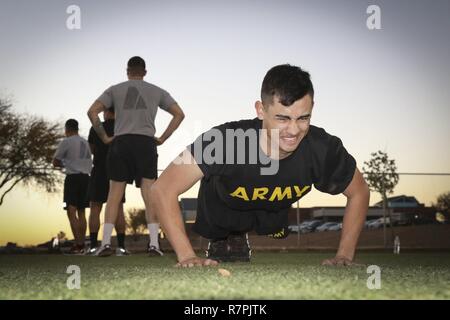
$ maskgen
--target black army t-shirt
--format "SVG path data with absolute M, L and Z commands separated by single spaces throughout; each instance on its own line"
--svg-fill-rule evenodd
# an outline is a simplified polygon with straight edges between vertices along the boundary
M 270 225 L 283 224 L 287 223 L 287 212 L 291 205 L 311 191 L 312 184 L 320 191 L 331 194 L 338 194 L 343 192 L 352 180 L 356 166 L 356 161 L 346 150 L 339 138 L 327 133 L 324 129 L 311 125 L 307 134 L 293 153 L 286 158 L 278 161 L 278 166 L 267 162 L 269 160 L 259 148 L 259 131 L 262 127 L 262 120 L 256 119 L 231 122 L 215 127 L 201 135 L 188 148 L 204 175 L 201 182 L 198 198 L 197 217 L 205 220 L 210 226 L 227 229 L 246 228 L 260 228 L 259 233 L 268 233 L 272 231 Z M 278 168 L 275 174 L 262 174 L 262 168 Z M 238 143 L 236 136 L 248 133 L 247 138 Z M 255 152 L 259 155 L 255 162 Z M 250 137 L 256 137 L 256 142 Z
M 88 138 L 88 143 L 95 145 L 93 156 L 94 154 L 93 164 L 96 171 L 101 170 L 102 172 L 106 172 L 106 159 L 109 147 L 109 145 L 104 144 L 102 140 L 98 136 L 94 129 L 91 127 Z M 110 137 L 114 136 L 114 119 L 109 119 L 102 123 L 105 130 L 106 134 Z

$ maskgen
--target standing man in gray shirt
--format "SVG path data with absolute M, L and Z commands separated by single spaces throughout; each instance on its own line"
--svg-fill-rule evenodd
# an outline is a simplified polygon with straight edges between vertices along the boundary
M 66 138 L 60 142 L 54 155 L 53 164 L 56 167 L 65 168 L 66 177 L 64 184 L 64 200 L 71 228 L 75 239 L 75 243 L 68 253 L 75 254 L 84 254 L 84 243 L 86 231 L 86 227 L 85 208 L 89 207 L 89 203 L 87 195 L 89 176 L 92 166 L 91 154 L 88 142 L 83 138 L 78 135 L 78 122 L 74 119 L 68 119 L 65 124 L 65 132 Z
M 157 153 L 156 146 L 165 142 L 177 128 L 184 118 L 184 113 L 177 103 L 168 92 L 143 80 L 144 76 L 147 74 L 145 61 L 140 57 L 135 56 L 129 59 L 127 67 L 128 80 L 110 87 L 93 103 L 88 112 L 88 116 L 99 138 L 106 144 L 111 143 L 107 158 L 107 172 L 110 184 L 105 213 L 105 218 L 102 245 L 98 252 L 98 256 L 110 256 L 115 252 L 110 248 L 111 234 L 118 215 L 119 206 L 127 184 L 131 184 L 135 181 L 136 186 L 140 188 L 146 209 L 146 217 L 149 231 L 150 241 L 148 247 L 148 253 L 152 256 L 162 256 L 158 241 L 159 225 L 155 213 L 150 210 L 150 189 L 157 176 Z M 108 137 L 99 118 L 100 113 L 114 106 L 116 117 L 114 131 L 114 137 Z M 170 113 L 173 117 L 166 129 L 160 137 L 155 137 L 155 119 L 158 107 Z

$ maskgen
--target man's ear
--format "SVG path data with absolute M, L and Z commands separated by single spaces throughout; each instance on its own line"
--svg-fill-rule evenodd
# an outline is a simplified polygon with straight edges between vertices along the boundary
M 265 111 L 264 107 L 261 101 L 256 101 L 255 104 L 255 108 L 257 115 L 258 119 L 262 120 L 264 119 L 264 115 Z
M 144 78 L 147 74 L 147 70 L 144 70 L 143 75 Z

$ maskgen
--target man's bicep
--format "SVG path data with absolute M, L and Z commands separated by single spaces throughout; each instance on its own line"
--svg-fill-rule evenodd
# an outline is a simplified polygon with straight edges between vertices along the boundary
M 177 103 L 173 104 L 166 110 L 166 111 L 173 116 L 184 116 L 184 113 L 181 108 Z
M 101 102 L 102 101 L 96 100 L 91 106 L 89 109 L 88 114 L 97 114 L 97 115 L 102 112 L 106 110 L 106 106 Z
M 356 166 L 353 177 L 351 181 L 344 191 L 343 193 L 346 197 L 350 197 L 354 196 L 354 195 L 366 190 L 368 187 L 364 178 L 358 168 Z
M 202 172 L 189 151 L 186 150 L 176 158 L 164 171 L 158 179 L 157 182 L 160 188 L 164 191 L 176 193 L 178 195 L 179 195 L 190 189 L 195 183 L 202 179 L 203 175 Z

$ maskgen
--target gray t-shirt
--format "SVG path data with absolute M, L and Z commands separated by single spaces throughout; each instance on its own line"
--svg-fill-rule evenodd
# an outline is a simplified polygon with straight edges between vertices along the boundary
M 159 106 L 166 111 L 176 102 L 168 92 L 154 85 L 142 80 L 129 80 L 108 88 L 97 100 L 101 102 L 108 109 L 114 106 L 115 112 L 115 121 L 114 136 L 129 134 L 138 134 L 153 137 L 155 133 L 155 118 Z
M 78 135 L 75 135 L 68 137 L 61 141 L 56 150 L 54 158 L 61 161 L 66 169 L 66 174 L 78 174 L 76 173 L 90 174 L 92 166 L 91 154 L 88 142 L 83 138 Z

